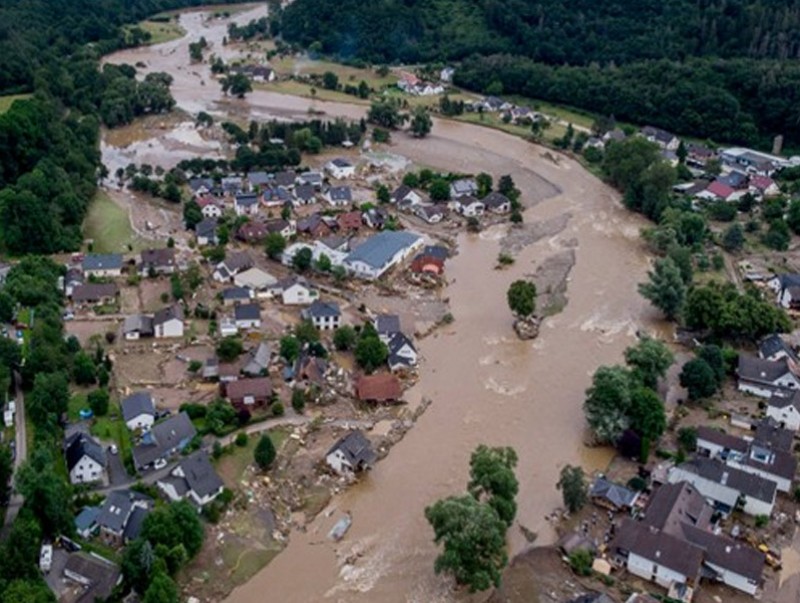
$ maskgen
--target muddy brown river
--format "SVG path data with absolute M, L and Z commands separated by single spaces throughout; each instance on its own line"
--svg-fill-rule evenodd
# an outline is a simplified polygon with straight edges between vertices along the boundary
M 554 534 L 545 517 L 562 503 L 554 482 L 562 465 L 580 463 L 587 469 L 602 468 L 611 460 L 609 450 L 585 448 L 582 402 L 592 374 L 599 365 L 619 362 L 624 348 L 632 342 L 636 329 L 658 329 L 657 317 L 636 292 L 637 284 L 645 278 L 649 260 L 637 236 L 644 223 L 621 207 L 617 194 L 566 156 L 551 160 L 543 148 L 494 130 L 450 121 L 436 121 L 431 135 L 422 141 L 395 134 L 391 150 L 420 164 L 447 170 L 513 175 L 526 203 L 525 222 L 534 223 L 568 215 L 563 231 L 523 248 L 510 270 L 494 270 L 505 226 L 458 238 L 458 256 L 447 263 L 448 288 L 454 323 L 418 343 L 423 359 L 419 383 L 407 396 L 412 406 L 424 397 L 434 401 L 407 436 L 356 486 L 334 498 L 329 508 L 302 532 L 293 533 L 288 547 L 267 567 L 229 596 L 230 603 L 342 601 L 413 602 L 484 600 L 452 592 L 449 579 L 433 574 L 433 561 L 437 552 L 423 509 L 439 498 L 465 490 L 470 452 L 480 443 L 514 446 L 519 456 L 518 523 L 538 534 L 538 543 L 552 542 Z M 202 109 L 220 115 L 232 109 L 258 118 L 304 116 L 312 101 L 258 90 L 243 101 L 225 100 L 205 65 L 188 66 L 188 43 L 203 34 L 212 44 L 211 52 L 221 54 L 227 21 L 205 24 L 201 13 L 189 13 L 180 18 L 188 37 L 164 45 L 116 53 L 106 60 L 146 64 L 148 70 L 169 72 L 175 79 L 173 91 L 179 107 L 193 114 Z M 533 342 L 521 342 L 514 336 L 504 294 L 512 280 L 531 274 L 547 258 L 569 247 L 575 249 L 575 264 L 569 275 L 566 309 L 545 321 L 541 335 Z M 335 545 L 325 535 L 343 510 L 352 513 L 353 525 L 345 538 Z M 328 115 L 361 118 L 364 107 L 315 101 Z M 528 545 L 516 525 L 508 533 L 512 555 Z M 263 14 L 261 7 L 235 18 L 240 23 Z M 108 159 L 126 151 L 104 146 Z M 153 162 L 169 165 L 169 153 L 164 153 Z M 158 149 L 156 140 L 141 149 Z

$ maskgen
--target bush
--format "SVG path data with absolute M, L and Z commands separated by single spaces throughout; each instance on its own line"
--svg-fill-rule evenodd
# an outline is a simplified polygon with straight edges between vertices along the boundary
M 189 418 L 193 420 L 205 417 L 207 412 L 206 406 L 194 403 L 188 403 L 188 402 L 181 405 L 179 411 L 186 412 Z
M 269 435 L 264 433 L 259 440 L 254 451 L 254 459 L 256 463 L 261 470 L 268 470 L 276 458 L 277 453 Z
M 102 388 L 93 391 L 88 394 L 87 399 L 88 404 L 95 416 L 101 417 L 107 414 L 109 407 L 109 403 L 110 399 L 108 391 Z
M 769 516 L 767 515 L 758 515 L 755 519 L 755 526 L 758 528 L 763 528 L 767 526 L 769 522 Z
M 236 435 L 235 441 L 235 445 L 239 447 L 246 447 L 248 443 L 248 436 L 245 432 L 241 432 Z
M 291 402 L 293 408 L 298 414 L 302 414 L 304 410 L 306 402 L 306 398 L 305 393 L 302 389 L 294 389 L 292 393 L 292 397 Z
M 280 402 L 275 402 L 272 407 L 272 415 L 275 417 L 282 417 L 285 413 L 284 405 Z
M 196 360 L 191 360 L 188 366 L 188 371 L 193 374 L 195 374 L 200 371 L 203 365 L 202 361 Z
M 591 575 L 592 571 L 593 557 L 590 551 L 583 549 L 578 549 L 569 555 L 569 562 L 572 569 L 575 573 L 581 576 L 587 576 Z

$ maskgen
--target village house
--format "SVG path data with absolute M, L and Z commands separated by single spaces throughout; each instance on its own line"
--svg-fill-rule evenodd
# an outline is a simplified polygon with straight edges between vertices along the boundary
M 215 188 L 213 178 L 208 178 L 196 177 L 189 179 L 188 184 L 193 195 L 205 195 L 211 193 Z
M 361 401 L 383 403 L 400 401 L 402 394 L 402 389 L 399 381 L 396 376 L 389 373 L 378 373 L 373 375 L 363 375 L 357 379 L 355 388 L 357 398 Z
M 352 189 L 348 186 L 333 186 L 328 188 L 323 195 L 326 201 L 331 205 L 335 207 L 347 207 L 351 205 L 353 200 L 352 195 Z
M 687 165 L 699 168 L 705 168 L 707 162 L 712 159 L 716 158 L 716 152 L 708 147 L 704 145 L 696 143 L 689 143 L 686 145 L 687 155 L 686 161 Z
M 624 131 L 620 128 L 615 128 L 603 134 L 602 138 L 603 142 L 607 145 L 611 143 L 618 142 L 625 140 L 627 136 Z
M 143 337 L 154 337 L 154 332 L 153 317 L 141 314 L 126 316 L 123 322 L 123 335 L 126 340 L 138 340 Z
M 237 216 L 256 215 L 259 210 L 259 195 L 255 193 L 240 193 L 235 196 L 234 205 L 234 210 Z
M 283 305 L 307 305 L 312 303 L 318 299 L 319 295 L 318 291 L 312 287 L 310 283 L 305 279 L 301 277 L 290 277 L 277 283 L 276 288 L 279 290 Z
M 297 185 L 307 185 L 312 186 L 316 190 L 320 190 L 324 179 L 322 173 L 318 171 L 309 171 L 301 173 L 297 177 Z
M 293 201 L 293 205 L 298 206 L 308 205 L 316 202 L 316 191 L 312 185 L 308 184 L 302 184 L 295 186 L 293 193 L 294 198 Z
M 85 279 L 82 270 L 78 267 L 72 267 L 67 269 L 63 282 L 64 286 L 64 290 L 66 297 L 71 298 L 75 288 L 85 283 Z M 4 276 L 3 278 L 3 285 L 4 283 Z
M 288 239 L 296 234 L 296 222 L 292 220 L 274 219 L 265 223 L 267 233 L 277 233 L 284 237 L 284 239 Z
M 241 330 L 254 329 L 260 328 L 261 324 L 260 309 L 259 303 L 237 304 L 234 309 L 234 318 L 237 329 Z
M 119 292 L 119 287 L 114 283 L 90 283 L 76 286 L 72 290 L 71 300 L 75 305 L 80 307 L 90 305 L 107 305 L 116 303 Z
M 324 248 L 325 253 L 332 254 L 342 254 L 346 255 L 349 246 L 347 237 L 339 235 L 331 235 L 315 242 L 315 246 L 319 246 Z
M 421 195 L 416 192 L 410 187 L 406 185 L 401 185 L 390 194 L 390 203 L 397 204 L 404 201 L 410 201 L 412 205 L 416 205 L 422 203 L 423 199 Z
M 680 145 L 680 140 L 678 137 L 671 133 L 659 128 L 651 126 L 645 126 L 640 132 L 647 140 L 656 144 L 663 149 L 671 151 L 676 151 Z
M 176 253 L 174 248 L 165 248 L 161 249 L 151 249 L 142 251 L 140 257 L 139 272 L 140 276 L 147 276 L 151 274 L 172 274 L 176 269 Z
M 229 253 L 225 259 L 217 265 L 213 274 L 214 281 L 222 282 L 231 281 L 236 275 L 243 271 L 253 267 L 254 263 L 248 252 L 236 252 L 234 253 Z
M 117 277 L 121 276 L 123 264 L 123 258 L 121 254 L 87 254 L 82 261 L 82 269 L 85 276 L 90 277 L 102 278 L 107 277 Z
M 224 195 L 231 197 L 238 195 L 244 190 L 243 181 L 239 176 L 228 176 L 222 178 L 220 184 L 219 188 Z
M 251 377 L 265 376 L 272 356 L 272 350 L 268 342 L 262 341 L 254 348 L 248 352 L 245 363 L 242 369 L 242 373 Z
M 304 320 L 308 320 L 318 329 L 323 331 L 337 329 L 340 325 L 341 313 L 338 304 L 331 302 L 324 302 L 318 299 L 308 307 L 301 311 L 301 315 Z
M 352 274 L 358 277 L 368 279 L 375 279 L 379 278 L 390 269 L 399 264 L 423 245 L 423 239 L 418 235 L 405 231 L 383 231 L 373 236 L 358 246 L 348 255 L 344 261 L 345 268 Z
M 494 190 L 481 200 L 486 210 L 498 214 L 503 214 L 511 212 L 511 201 L 504 195 Z
M 446 214 L 445 208 L 440 205 L 419 205 L 415 211 L 415 215 L 429 224 L 436 224 L 441 222 L 444 218 Z
M 236 238 L 244 242 L 251 244 L 257 244 L 264 240 L 268 233 L 267 227 L 263 222 L 257 221 L 250 221 L 240 226 L 236 233 Z
M 223 290 L 221 294 L 223 303 L 224 306 L 229 307 L 244 303 L 249 303 L 253 297 L 253 294 L 252 290 L 246 287 L 238 286 L 230 287 Z
M 786 358 L 773 362 L 745 354 L 740 354 L 738 365 L 738 390 L 765 398 L 770 398 L 775 391 L 782 389 L 800 389 L 800 381 L 793 371 L 790 360 Z
M 763 339 L 759 344 L 759 357 L 762 359 L 775 362 L 785 358 L 798 363 L 797 355 L 788 343 L 783 340 L 780 335 L 774 334 Z
M 593 504 L 605 509 L 615 512 L 623 511 L 628 512 L 632 510 L 640 496 L 639 492 L 613 482 L 601 476 L 594 480 L 589 490 L 589 498 Z
M 695 194 L 696 198 L 713 201 L 715 200 L 728 201 L 733 201 L 737 196 L 737 192 L 734 188 L 727 184 L 718 180 L 715 180 L 708 185 L 705 189 Z
M 146 391 L 139 391 L 123 399 L 120 404 L 124 421 L 129 430 L 134 431 L 138 430 L 145 431 L 149 430 L 153 425 L 155 421 L 156 415 L 155 405 L 151 394 Z
M 282 207 L 287 205 L 291 205 L 293 198 L 291 193 L 287 188 L 280 186 L 271 186 L 264 189 L 261 197 L 261 201 L 266 208 L 273 208 Z
M 195 234 L 197 245 L 201 247 L 208 245 L 216 245 L 218 241 L 217 232 L 217 228 L 218 224 L 216 218 L 206 218 L 195 225 Z
M 401 327 L 400 319 L 398 315 L 390 314 L 378 314 L 373 320 L 373 325 L 381 341 L 386 344 L 397 334 L 402 332 Z
M 255 171 L 253 172 L 248 172 L 245 177 L 250 187 L 249 186 L 251 192 L 255 192 L 267 186 L 273 182 L 274 176 L 264 171 Z
M 106 467 L 107 463 L 106 453 L 102 445 L 88 434 L 79 431 L 66 438 L 64 444 L 64 452 L 69 479 L 72 484 L 103 483 L 107 481 Z
M 339 180 L 354 177 L 356 168 L 355 165 L 348 160 L 343 158 L 335 158 L 325 164 L 325 170 L 335 179 Z
M 726 465 L 721 460 L 699 457 L 674 467 L 669 472 L 668 477 L 669 483 L 689 482 L 717 511 L 727 515 L 738 509 L 752 516 L 765 515 L 770 517 L 776 500 L 776 485 L 774 481 Z
M 796 432 L 800 427 L 800 392 L 796 391 L 776 391 L 770 398 L 766 408 L 766 416 L 772 419 L 785 428 Z
M 327 465 L 335 472 L 341 475 L 358 473 L 370 468 L 378 458 L 369 441 L 361 431 L 353 431 L 337 441 L 328 452 L 325 459 Z
M 289 372 L 283 376 L 290 376 L 290 380 L 295 380 L 306 383 L 310 383 L 321 387 L 325 385 L 325 377 L 328 372 L 328 364 L 326 360 L 312 355 L 305 348 L 300 354 L 296 362 Z
M 106 600 L 111 596 L 114 589 L 122 581 L 122 575 L 119 566 L 95 553 L 89 553 L 81 551 L 69 554 L 63 568 L 64 581 L 73 583 L 79 586 L 81 590 L 77 597 L 72 599 L 73 603 L 93 603 L 99 600 Z
M 345 212 L 337 215 L 336 218 L 339 231 L 344 233 L 357 232 L 362 227 L 362 216 L 360 211 L 354 210 L 355 211 Z
M 238 329 L 235 322 L 233 316 L 226 315 L 222 315 L 219 319 L 219 332 L 222 337 L 227 337 L 234 336 L 238 334 Z
M 278 282 L 276 277 L 258 268 L 254 267 L 239 273 L 234 278 L 234 284 L 238 287 L 244 287 L 254 292 L 256 298 L 266 298 L 270 297 L 270 288 Z
M 151 498 L 132 490 L 115 490 L 110 492 L 101 507 L 96 522 L 99 528 L 99 536 L 102 542 L 108 546 L 119 547 L 137 537 L 144 519 L 152 507 L 153 502 Z
M 417 351 L 412 341 L 404 333 L 395 333 L 388 342 L 388 347 L 389 351 L 388 362 L 389 367 L 392 372 L 403 371 L 408 370 L 416 366 L 418 358 Z
M 76 532 L 81 538 L 87 540 L 96 535 L 98 529 L 97 522 L 97 518 L 100 512 L 100 507 L 96 506 L 87 506 L 82 509 L 75 518 L 74 521 Z
M 222 493 L 224 486 L 223 482 L 212 466 L 207 453 L 201 449 L 184 458 L 169 475 L 157 481 L 157 485 L 170 501 L 190 500 L 197 507 L 201 508 L 211 502 Z
M 800 309 L 800 274 L 780 274 L 769 280 L 767 284 L 776 294 L 776 303 L 787 309 Z
M 379 230 L 383 229 L 389 217 L 388 213 L 383 209 L 379 207 L 372 207 L 361 213 L 361 218 L 364 224 L 375 230 Z
M 184 325 L 183 320 L 184 318 L 183 307 L 177 303 L 160 310 L 155 313 L 153 319 L 153 328 L 155 338 L 164 338 L 183 337 L 184 331 Z
M 749 173 L 768 176 L 772 176 L 777 169 L 791 165 L 789 161 L 781 157 L 741 147 L 732 147 L 721 151 L 719 155 L 720 159 L 724 165 L 734 169 L 743 169 Z
M 133 448 L 133 459 L 137 470 L 142 470 L 150 466 L 155 462 L 169 457 L 183 450 L 195 436 L 197 432 L 188 415 L 183 411 L 155 425 L 148 431 L 143 434 L 140 442 Z
M 240 410 L 244 408 L 259 407 L 268 404 L 272 395 L 272 385 L 270 379 L 266 377 L 260 377 L 256 378 L 246 378 L 236 380 L 225 385 L 225 394 L 231 405 Z
M 749 190 L 758 196 L 765 198 L 771 198 L 780 195 L 780 189 L 777 183 L 770 177 L 761 175 L 752 175 L 749 179 Z
M 223 212 L 222 208 L 215 198 L 203 197 L 196 200 L 201 209 L 201 213 L 205 219 L 216 218 L 220 218 Z
M 461 196 L 449 202 L 448 206 L 456 212 L 466 217 L 477 217 L 482 216 L 486 208 L 483 202 L 472 196 Z
M 316 213 L 304 218 L 300 218 L 297 222 L 297 229 L 298 233 L 307 234 L 314 238 L 321 238 L 331 234 L 331 229 L 323 219 L 321 215 Z
M 450 186 L 450 194 L 451 198 L 456 199 L 461 197 L 474 196 L 478 194 L 478 186 L 475 180 L 471 178 L 463 179 L 453 181 Z
M 445 264 L 445 260 L 436 256 L 428 254 L 423 251 L 413 259 L 410 268 L 411 272 L 418 274 L 440 275 L 444 273 Z

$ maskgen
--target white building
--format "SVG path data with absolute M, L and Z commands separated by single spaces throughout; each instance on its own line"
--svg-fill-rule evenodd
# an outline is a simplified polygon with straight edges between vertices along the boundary
M 777 392 L 769 400 L 766 410 L 767 417 L 771 418 L 787 429 L 794 431 L 800 430 L 800 395 L 796 392 Z
M 314 326 L 321 331 L 337 329 L 340 325 L 341 313 L 338 304 L 331 302 L 323 302 L 318 299 L 307 308 L 302 311 L 301 315 L 303 319 L 311 321 Z
M 139 391 L 127 397 L 121 401 L 121 407 L 124 420 L 129 430 L 133 431 L 137 430 L 146 431 L 150 429 L 155 421 L 155 405 L 152 397 L 150 393 L 146 391 Z
M 800 389 L 800 379 L 793 373 L 791 360 L 784 358 L 774 362 L 740 353 L 738 367 L 738 390 L 765 398 L 770 398 L 777 390 L 795 390 Z
M 370 468 L 377 458 L 368 439 L 359 431 L 353 431 L 335 443 L 326 456 L 326 462 L 333 471 L 339 474 L 353 474 Z
M 305 279 L 295 278 L 291 278 L 280 282 L 282 303 L 286 305 L 309 305 L 319 298 L 319 294 Z
M 373 236 L 357 247 L 347 256 L 344 262 L 345 268 L 352 274 L 358 277 L 368 279 L 377 279 L 390 269 L 399 264 L 416 251 L 422 247 L 424 243 L 422 237 L 413 233 L 405 231 L 383 231 Z
M 221 479 L 215 471 L 209 460 L 207 453 L 203 451 L 197 451 L 180 462 L 170 475 L 158 481 L 157 485 L 171 501 L 175 502 L 180 500 L 189 499 L 197 506 L 202 507 L 211 502 L 223 491 L 224 485 Z
M 183 337 L 184 332 L 183 315 L 182 307 L 178 304 L 173 305 L 162 309 L 155 313 L 153 320 L 154 337 L 158 338 L 164 338 Z
M 100 482 L 106 482 L 106 467 L 107 461 L 105 451 L 99 443 L 86 433 L 78 432 L 68 437 L 65 441 L 64 450 L 67 468 L 71 484 L 80 484 Z
M 335 158 L 325 164 L 325 170 L 335 179 L 339 180 L 354 177 L 356 168 L 355 165 L 346 159 L 342 158 Z

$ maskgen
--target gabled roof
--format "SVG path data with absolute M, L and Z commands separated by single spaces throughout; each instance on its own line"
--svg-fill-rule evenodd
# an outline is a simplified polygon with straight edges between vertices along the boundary
M 228 255 L 220 265 L 224 266 L 230 273 L 235 273 L 249 268 L 253 266 L 253 260 L 247 252 L 236 252 Z
M 358 261 L 365 263 L 377 269 L 384 268 L 397 253 L 414 245 L 421 239 L 418 235 L 403 231 L 384 231 L 374 235 L 358 246 L 347 256 L 346 261 L 350 263 Z
M 262 341 L 258 346 L 249 352 L 247 363 L 242 370 L 246 374 L 253 375 L 257 375 L 267 368 L 272 355 L 272 350 L 268 342 Z
M 789 452 L 793 449 L 794 432 L 788 429 L 781 428 L 774 419 L 766 418 L 758 422 L 756 425 L 754 436 L 754 441 L 764 444 L 774 450 L 781 450 Z
M 410 347 L 412 351 L 416 352 L 416 349 L 411 339 L 401 332 L 395 332 L 389 341 L 388 346 L 390 354 L 397 354 L 403 347 L 408 346 Z
M 336 167 L 341 168 L 353 167 L 353 164 L 348 160 L 344 158 L 333 158 L 329 163 Z
M 251 290 L 246 287 L 241 287 L 236 286 L 232 287 L 229 287 L 223 290 L 222 294 L 223 300 L 227 301 L 244 300 L 249 300 L 251 297 Z
M 243 320 L 259 320 L 261 310 L 259 304 L 255 303 L 245 304 L 237 305 L 234 309 L 234 316 L 236 321 Z
M 773 393 L 769 400 L 768 405 L 770 407 L 781 409 L 790 407 L 794 407 L 800 413 L 800 391 L 792 390 L 781 390 Z
M 124 530 L 133 507 L 133 499 L 129 490 L 116 490 L 109 493 L 101 508 L 101 510 L 97 518 L 98 525 L 113 532 L 120 533 Z
M 256 171 L 247 173 L 246 177 L 252 186 L 253 185 L 260 186 L 268 184 L 272 179 L 271 175 L 263 171 Z
M 426 245 L 420 253 L 422 255 L 436 258 L 437 259 L 446 260 L 449 256 L 449 252 L 445 247 L 438 245 Z
M 504 195 L 496 191 L 491 192 L 482 199 L 482 201 L 487 208 L 498 208 L 506 204 L 510 204 L 512 202 Z
M 727 199 L 728 198 L 735 193 L 735 190 L 727 184 L 718 180 L 716 180 L 707 187 L 706 191 L 714 195 L 723 199 Z
M 146 315 L 137 314 L 135 315 L 126 316 L 123 323 L 123 333 L 127 334 L 137 332 L 142 335 L 153 335 L 153 318 Z
M 111 562 L 97 555 L 86 553 L 81 551 L 69 555 L 64 566 L 64 572 L 82 577 L 88 583 L 88 588 L 84 589 L 74 603 L 90 603 L 96 600 L 104 600 L 110 596 L 120 577 L 120 568 Z
M 413 190 L 410 186 L 404 185 L 399 185 L 390 195 L 390 199 L 396 202 L 400 201 L 406 198 Z
M 228 383 L 226 387 L 227 398 L 236 400 L 251 396 L 258 398 L 269 397 L 272 392 L 272 384 L 270 379 L 266 377 L 252 378 L 241 379 Z
M 764 360 L 756 357 L 740 353 L 738 365 L 738 375 L 740 379 L 772 385 L 779 379 L 791 371 L 785 358 L 775 361 Z
M 81 531 L 89 530 L 96 525 L 96 522 L 101 510 L 100 507 L 94 506 L 88 506 L 83 508 L 75 518 L 74 523 L 76 530 Z
M 281 171 L 274 174 L 274 179 L 275 183 L 279 186 L 285 187 L 294 185 L 297 178 L 297 175 L 295 171 L 291 170 L 292 171 Z
M 721 460 L 699 457 L 677 466 L 681 469 L 710 481 L 736 490 L 752 498 L 770 503 L 775 500 L 776 486 L 775 482 L 741 470 L 725 465 Z
M 363 401 L 392 401 L 400 399 L 402 392 L 399 380 L 394 375 L 387 373 L 379 373 L 374 375 L 367 375 L 360 377 L 356 383 L 356 392 L 359 399 Z
M 144 414 L 155 416 L 155 406 L 150 392 L 144 391 L 139 391 L 125 398 L 121 401 L 121 405 L 123 417 L 126 422 Z
M 154 326 L 162 325 L 172 320 L 183 321 L 184 317 L 183 309 L 180 304 L 173 304 L 173 305 L 160 309 L 154 314 L 153 321 Z
M 616 507 L 621 508 L 632 507 L 638 495 L 638 493 L 626 487 L 614 483 L 602 477 L 598 477 L 593 483 L 590 489 L 590 497 L 604 499 Z
M 370 442 L 361 431 L 352 431 L 334 444 L 327 454 L 340 450 L 351 466 L 356 468 L 360 465 L 370 465 L 375 462 L 377 456 L 371 446 Z
M 451 185 L 452 190 L 458 195 L 467 195 L 476 193 L 478 191 L 478 187 L 476 181 L 470 178 L 465 179 L 460 179 L 452 182 Z
M 140 535 L 143 525 L 145 519 L 150 512 L 150 509 L 139 506 L 133 507 L 133 509 L 129 517 L 123 533 L 124 538 L 129 541 L 134 540 Z
M 242 193 L 235 196 L 235 204 L 241 207 L 250 207 L 259 203 L 259 196 L 255 193 Z
M 106 464 L 106 456 L 105 451 L 100 443 L 88 434 L 81 432 L 76 432 L 65 440 L 65 455 L 68 472 L 72 470 L 84 456 L 87 456 L 95 461 L 104 467 Z
M 156 460 L 165 456 L 171 451 L 179 447 L 181 443 L 190 441 L 197 433 L 187 413 L 181 411 L 180 413 L 154 425 L 150 432 L 144 435 L 140 444 L 134 447 L 133 456 L 138 467 L 144 467 Z
M 108 270 L 112 270 L 121 269 L 123 264 L 123 258 L 121 254 L 87 254 L 84 258 L 82 264 L 83 271 Z
M 119 292 L 119 287 L 114 283 L 90 283 L 74 286 L 71 297 L 74 302 L 89 302 L 103 299 L 116 297 Z
M 663 484 L 655 493 L 650 500 L 645 510 L 643 523 L 671 534 L 679 534 L 681 525 L 690 524 L 705 529 L 710 528 L 713 511 L 693 485 L 687 482 L 681 482 L 674 484 Z
M 675 135 L 663 129 L 652 126 L 645 126 L 641 131 L 644 136 L 649 138 L 653 138 L 658 141 L 667 144 L 675 138 Z
M 185 458 L 180 464 L 180 468 L 189 487 L 193 491 L 201 498 L 212 494 L 218 491 L 223 486 L 223 482 L 214 469 L 209 459 L 208 455 L 205 451 L 199 450 Z
M 295 186 L 294 193 L 297 198 L 305 201 L 309 201 L 315 197 L 315 191 L 314 187 L 310 184 L 303 183 Z
M 216 218 L 206 218 L 196 224 L 195 229 L 196 237 L 213 238 L 216 234 L 218 222 Z
M 768 359 L 781 353 L 783 353 L 797 362 L 797 357 L 790 345 L 781 338 L 780 335 L 774 334 L 763 339 L 759 344 L 759 356 L 763 359 Z
M 348 202 L 352 201 L 352 192 L 350 186 L 333 186 L 328 189 L 328 195 L 331 201 L 338 202 Z
M 400 319 L 398 315 L 390 314 L 381 314 L 375 317 L 374 324 L 375 328 L 379 335 L 391 335 L 401 331 Z
M 694 578 L 698 575 L 702 564 L 703 550 L 699 547 L 686 542 L 682 537 L 674 536 L 656 528 L 629 518 L 624 518 L 617 530 L 612 546 L 632 553 L 672 570 L 684 576 Z
M 710 427 L 705 425 L 697 426 L 697 438 L 698 442 L 702 440 L 706 441 L 726 449 L 743 453 L 747 451 L 747 443 L 744 439 L 724 433 L 718 429 Z
M 144 266 L 163 267 L 171 267 L 175 265 L 176 252 L 174 248 L 164 248 L 162 249 L 153 249 L 143 250 L 141 253 L 141 262 Z
M 706 563 L 726 570 L 760 583 L 766 558 L 764 553 L 748 545 L 722 535 L 717 535 L 705 530 L 686 525 L 683 529 L 685 538 L 693 546 L 701 549 Z
M 320 300 L 315 300 L 312 304 L 302 311 L 303 317 L 306 318 L 313 318 L 336 317 L 340 316 L 341 314 L 338 304 L 331 302 L 324 302 Z

